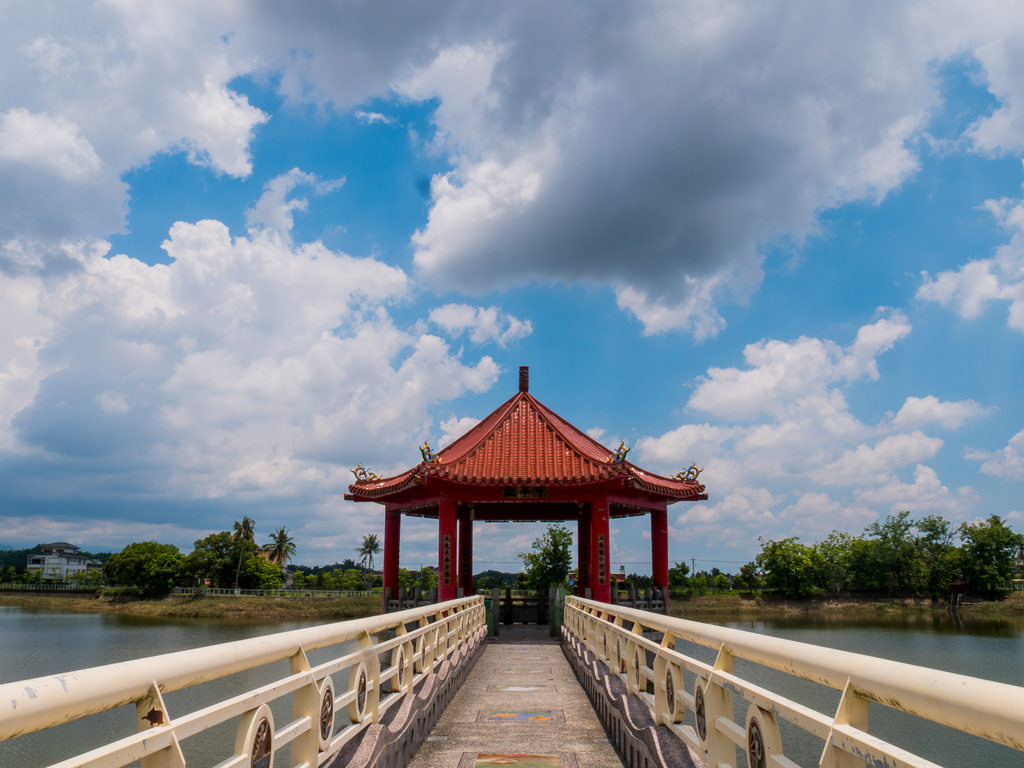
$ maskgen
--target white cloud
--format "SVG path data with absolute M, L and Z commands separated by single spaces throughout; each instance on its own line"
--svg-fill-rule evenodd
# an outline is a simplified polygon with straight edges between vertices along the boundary
M 468 332 L 470 340 L 477 345 L 493 341 L 504 347 L 513 342 L 530 335 L 533 329 L 530 320 L 524 321 L 501 311 L 496 307 L 475 307 L 464 304 L 449 303 L 430 311 L 429 320 L 454 338 Z
M 1024 201 L 1004 199 L 986 201 L 984 206 L 1011 235 L 1010 241 L 1000 246 L 992 258 L 971 260 L 958 269 L 943 271 L 933 277 L 922 272 L 922 284 L 917 293 L 917 298 L 951 307 L 964 319 L 976 319 L 992 304 L 1006 302 L 1008 306 L 1007 325 L 1014 330 L 1024 332 Z
M 1010 438 L 1006 446 L 996 452 L 980 451 L 969 451 L 965 454 L 967 458 L 982 461 L 981 471 L 986 474 L 1013 480 L 1024 480 L 1024 429 Z
M 747 345 L 743 353 L 747 368 L 712 368 L 698 386 L 689 400 L 688 407 L 709 413 L 720 418 L 732 420 L 745 419 L 768 413 L 778 414 L 793 404 L 809 397 L 825 397 L 828 385 L 844 380 L 853 380 L 865 376 L 876 380 L 878 376 L 876 356 L 910 333 L 911 326 L 900 312 L 892 312 L 873 323 L 862 327 L 852 345 L 843 348 L 830 341 L 814 338 L 802 337 L 793 342 L 766 340 Z
M 619 307 L 639 318 L 649 333 L 681 328 L 703 339 L 723 328 L 720 303 L 745 300 L 760 283 L 762 252 L 781 236 L 799 242 L 816 232 L 818 212 L 850 200 L 881 199 L 917 169 L 917 158 L 907 146 L 938 100 L 927 64 L 940 54 L 912 32 L 916 20 L 902 7 L 852 18 L 843 10 L 770 4 L 751 14 L 748 6 L 726 4 L 710 13 L 699 7 L 634 5 L 615 13 L 579 6 L 550 12 L 543 30 L 512 13 L 515 35 L 490 34 L 478 45 L 451 44 L 409 78 L 408 95 L 441 99 L 435 122 L 456 169 L 435 179 L 429 223 L 414 237 L 417 267 L 427 279 L 468 290 L 484 290 L 495 283 L 556 280 L 606 283 L 615 286 Z M 763 87 L 770 82 L 787 82 L 786 89 Z
M 761 532 L 772 529 L 777 521 L 773 510 L 780 501 L 765 488 L 740 487 L 722 496 L 720 501 L 678 504 L 671 508 L 672 532 L 691 541 L 696 540 L 707 543 L 717 543 L 747 551 L 756 549 L 756 541 Z
M 379 112 L 369 112 L 358 110 L 352 114 L 362 123 L 369 125 L 376 123 L 391 124 L 395 122 L 394 118 Z
M 831 498 L 827 494 L 818 492 L 805 492 L 800 494 L 796 501 L 779 512 L 779 518 L 788 525 L 788 530 L 784 529 L 773 538 L 783 537 L 789 535 L 797 536 L 806 543 L 812 543 L 834 530 L 859 531 L 878 519 L 877 513 L 870 508 L 858 505 L 846 506 Z
M 676 527 L 687 534 L 752 550 L 751 537 L 775 538 L 795 535 L 811 542 L 834 529 L 860 534 L 865 525 L 894 510 L 909 509 L 916 515 L 939 513 L 958 521 L 977 504 L 977 494 L 969 487 L 951 489 L 942 484 L 935 470 L 921 463 L 939 455 L 944 441 L 915 428 L 934 423 L 957 425 L 984 412 L 975 402 L 946 403 L 930 398 L 909 398 L 901 415 L 868 425 L 852 414 L 844 392 L 855 382 L 883 380 L 878 357 L 910 333 L 910 325 L 900 313 L 888 313 L 861 328 L 852 343 L 845 347 L 830 339 L 805 337 L 789 342 L 767 339 L 744 348 L 745 368 L 711 368 L 696 388 L 688 405 L 731 423 L 684 424 L 659 436 L 642 437 L 637 443 L 638 459 L 646 466 L 669 475 L 694 459 L 705 469 L 700 479 L 707 485 L 711 501 L 683 510 Z
M 147 163 L 156 153 L 183 151 L 189 160 L 225 174 L 243 178 L 251 172 L 250 144 L 257 128 L 269 118 L 228 84 L 252 69 L 258 58 L 240 48 L 229 34 L 237 26 L 236 9 L 186 1 L 171 11 L 152 4 L 92 3 L 71 7 L 45 0 L 19 9 L 8 9 L 0 33 L 0 115 L 0 165 L 4 166 L 5 189 L 0 199 L 0 241 L 14 236 L 56 243 L 67 237 L 104 237 L 123 230 L 129 193 L 120 176 Z
M 891 422 L 896 429 L 911 429 L 929 424 L 936 423 L 947 429 L 957 429 L 968 422 L 991 413 L 994 409 L 986 409 L 973 400 L 951 402 L 942 401 L 931 394 L 923 398 L 909 396 Z
M 82 136 L 80 128 L 69 120 L 44 114 L 33 114 L 23 108 L 11 108 L 0 115 L 0 162 L 17 163 L 38 168 L 54 174 L 68 182 L 75 182 L 93 175 L 101 168 L 102 162 L 89 141 Z
M 398 329 L 387 312 L 388 303 L 405 297 L 410 283 L 401 269 L 327 250 L 319 243 L 291 246 L 271 233 L 255 230 L 246 237 L 233 237 L 221 222 L 175 223 L 164 245 L 171 263 L 150 266 L 124 255 L 106 257 L 104 248 L 68 247 L 77 268 L 45 281 L 32 272 L 16 277 L 0 274 L 0 294 L 19 300 L 0 304 L 16 336 L 0 340 L 15 352 L 0 371 L 0 416 L 15 441 L 0 448 L 21 455 L 25 462 L 11 494 L 47 482 L 62 497 L 83 494 L 115 499 L 144 490 L 153 499 L 241 500 L 260 506 L 284 497 L 297 505 L 310 505 L 341 493 L 351 480 L 347 468 L 359 461 L 383 473 L 418 462 L 417 444 L 430 429 L 429 406 L 469 392 L 483 392 L 495 382 L 499 367 L 486 355 L 472 364 L 455 356 L 442 338 Z M 218 524 L 198 519 L 210 511 L 197 503 L 193 527 Z
M 913 483 L 904 483 L 894 477 L 877 486 L 869 486 L 855 491 L 855 498 L 863 504 L 885 507 L 890 514 L 905 510 L 911 510 L 915 516 L 938 514 L 950 517 L 955 521 L 966 518 L 977 505 L 979 497 L 971 487 L 963 486 L 954 491 L 942 484 L 935 470 L 928 466 L 919 464 L 915 469 Z
M 919 431 L 907 434 L 903 433 L 887 436 L 873 446 L 861 445 L 844 453 L 838 460 L 818 469 L 814 474 L 820 482 L 830 485 L 861 485 L 873 483 L 886 479 L 893 473 L 911 463 L 916 463 L 933 457 L 943 445 L 942 439 L 930 437 Z
M 463 417 L 459 418 L 452 416 L 451 418 L 441 421 L 439 425 L 442 431 L 441 437 L 439 438 L 438 447 L 442 448 L 449 444 L 467 432 L 479 423 L 479 419 L 471 417 Z
M 997 6 L 968 12 L 959 4 L 900 3 L 872 9 L 768 1 L 753 11 L 745 4 L 632 4 L 619 8 L 566 4 L 543 7 L 543 26 L 532 4 L 467 13 L 462 2 L 401 6 L 401 12 L 348 4 L 289 9 L 267 2 L 244 6 L 186 1 L 171 11 L 157 4 L 110 3 L 74 7 L 44 0 L 8 13 L 0 37 L 4 131 L 18 140 L 6 143 L 6 163 L 58 175 L 50 181 L 31 173 L 9 173 L 0 205 L 0 238 L 103 237 L 124 227 L 128 191 L 120 177 L 161 153 L 178 151 L 219 173 L 245 178 L 252 170 L 251 144 L 268 116 L 233 85 L 241 78 L 274 83 L 287 103 L 314 103 L 375 124 L 393 119 L 375 106 L 388 99 L 431 103 L 435 129 L 430 144 L 450 165 L 432 179 L 429 218 L 412 239 L 418 276 L 467 292 L 538 280 L 613 286 L 620 309 L 637 317 L 648 334 L 681 329 L 703 340 L 724 328 L 723 304 L 746 301 L 761 283 L 763 254 L 781 239 L 796 246 L 819 233 L 820 213 L 850 201 L 879 201 L 917 171 L 916 138 L 940 103 L 935 64 L 971 56 L 999 107 L 972 126 L 967 137 L 980 152 L 1016 152 L 1024 91 L 1015 75 L 1021 29 L 1015 15 Z M 1024 303 L 1011 289 L 1021 281 L 992 272 L 1019 328 L 1024 328 Z M 993 280 L 982 273 L 979 299 L 987 302 Z M 937 279 L 936 298 L 953 290 Z
M 246 213 L 246 221 L 249 227 L 260 227 L 274 231 L 287 240 L 294 225 L 293 211 L 308 211 L 308 199 L 301 197 L 289 197 L 297 187 L 313 187 L 314 194 L 321 195 L 327 194 L 341 187 L 345 182 L 344 178 L 325 180 L 320 180 L 315 174 L 303 172 L 297 167 L 272 179 L 265 184 L 263 193 L 256 203 Z

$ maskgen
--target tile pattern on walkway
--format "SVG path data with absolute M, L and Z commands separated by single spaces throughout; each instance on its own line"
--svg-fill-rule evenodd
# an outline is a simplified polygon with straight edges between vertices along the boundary
M 490 643 L 432 732 L 430 739 L 422 744 L 410 764 L 410 768 L 477 768 L 481 766 L 501 765 L 528 768 L 539 766 L 618 768 L 622 766 L 583 690 L 578 683 L 558 644 L 538 640 L 530 643 Z M 503 626 L 504 639 L 513 639 Z

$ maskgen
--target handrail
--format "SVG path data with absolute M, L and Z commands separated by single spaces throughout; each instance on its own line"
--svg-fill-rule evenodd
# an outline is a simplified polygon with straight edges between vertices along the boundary
M 826 740 L 821 766 L 838 764 L 853 753 L 863 760 L 889 760 L 884 765 L 933 765 L 867 733 L 867 704 L 871 701 L 1024 751 L 1024 688 L 884 659 L 719 626 L 670 617 L 571 596 L 566 598 L 565 623 L 568 634 L 584 645 L 625 681 L 630 692 L 644 700 L 656 721 L 670 727 L 693 748 L 706 753 L 709 765 L 734 765 L 735 747 L 750 748 L 752 719 L 763 751 L 780 756 L 777 765 L 793 764 L 783 757 L 776 716 Z M 734 660 L 739 658 L 842 691 L 836 714 L 826 716 L 734 675 Z M 677 638 L 718 651 L 715 664 L 706 664 L 675 649 Z M 733 722 L 732 693 L 750 702 L 746 724 Z M 704 728 L 681 725 L 686 708 Z M 683 687 L 683 670 L 695 676 L 692 694 Z M 658 642 L 643 635 L 648 629 L 663 634 Z M 655 659 L 649 666 L 648 653 Z
M 313 747 L 292 748 L 312 767 L 325 760 L 410 690 L 421 676 L 429 674 L 462 644 L 486 627 L 483 597 L 477 596 L 374 617 L 317 626 L 0 685 L 0 741 L 133 703 L 141 715 L 140 733 L 68 761 L 68 765 L 124 765 L 147 755 L 179 753 L 178 741 L 239 714 L 269 722 L 273 748 L 306 735 Z M 284 659 L 291 660 L 291 676 L 196 712 L 176 717 L 168 715 L 161 695 Z M 266 703 L 293 694 L 296 711 L 309 710 L 276 732 Z M 311 667 L 306 652 L 356 640 L 358 649 L 345 648 L 340 656 Z M 347 705 L 352 724 L 334 734 L 334 712 Z M 332 727 L 317 740 L 312 738 L 329 710 Z M 335 686 L 332 674 L 348 671 L 347 685 Z M 385 697 L 380 689 L 391 680 L 392 693 Z M 168 758 L 167 765 L 184 765 L 183 761 Z M 387 640 L 374 640 L 381 632 L 392 635 Z

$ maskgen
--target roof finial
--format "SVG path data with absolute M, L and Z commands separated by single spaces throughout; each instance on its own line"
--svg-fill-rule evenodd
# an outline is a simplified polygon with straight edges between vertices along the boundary
M 529 392 L 529 366 L 520 366 L 519 371 L 519 392 Z

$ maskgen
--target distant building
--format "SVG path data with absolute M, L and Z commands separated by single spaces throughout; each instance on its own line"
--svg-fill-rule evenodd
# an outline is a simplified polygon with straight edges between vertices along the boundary
M 28 556 L 27 571 L 40 570 L 42 581 L 57 582 L 69 581 L 77 572 L 83 574 L 90 570 L 98 570 L 102 568 L 102 563 L 79 554 L 81 548 L 66 542 L 56 542 L 41 545 L 42 553 Z

